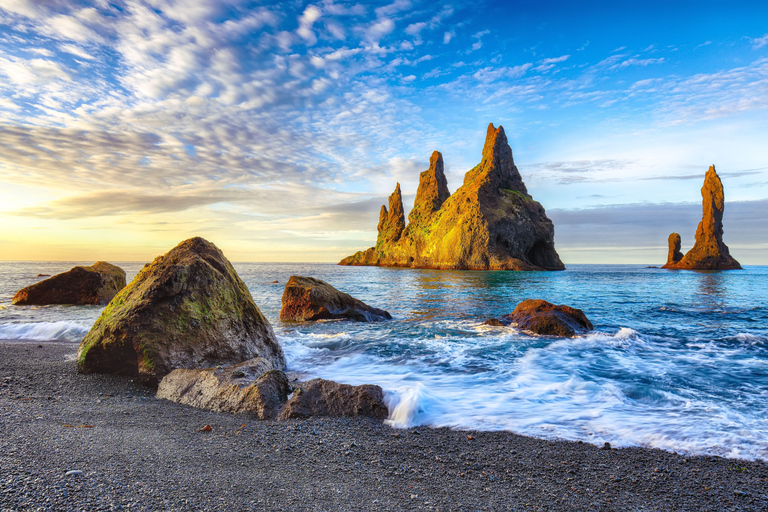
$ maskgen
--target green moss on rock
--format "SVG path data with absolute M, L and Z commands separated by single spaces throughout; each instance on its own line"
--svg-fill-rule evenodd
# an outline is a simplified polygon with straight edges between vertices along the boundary
M 276 368 L 284 368 L 284 356 L 271 327 L 254 302 L 248 290 L 230 263 L 216 246 L 201 238 L 194 238 L 185 241 L 144 267 L 129 285 L 110 302 L 82 341 L 78 353 L 78 369 L 84 373 L 117 373 L 138 376 L 142 382 L 155 386 L 164 375 L 176 368 L 191 368 L 236 363 L 256 357 L 263 357 L 273 362 Z

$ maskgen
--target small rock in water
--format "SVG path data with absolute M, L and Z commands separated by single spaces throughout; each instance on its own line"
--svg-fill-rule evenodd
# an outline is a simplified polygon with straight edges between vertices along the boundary
M 605 442 L 601 449 L 606 450 L 611 450 L 611 446 L 609 442 Z
M 65 473 L 65 476 L 73 476 L 82 475 L 83 473 L 83 471 L 79 470 L 70 470 Z

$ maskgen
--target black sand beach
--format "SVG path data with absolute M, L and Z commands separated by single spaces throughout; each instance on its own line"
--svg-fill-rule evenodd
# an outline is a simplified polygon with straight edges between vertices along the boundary
M 471 432 L 421 427 L 396 431 L 376 421 L 360 418 L 277 422 L 201 411 L 154 398 L 154 392 L 124 377 L 77 374 L 74 361 L 77 345 L 60 343 L 28 343 L 0 342 L 0 510 L 457 510 L 615 510 L 620 511 L 719 510 L 768 510 L 768 464 L 712 457 L 689 457 L 652 449 L 602 449 L 589 444 L 544 441 L 504 432 Z M 199 431 L 208 424 L 211 431 Z

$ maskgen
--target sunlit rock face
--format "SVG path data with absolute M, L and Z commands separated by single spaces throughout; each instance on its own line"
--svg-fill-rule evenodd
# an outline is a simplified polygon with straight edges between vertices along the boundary
M 671 234 L 668 240 L 669 246 L 668 262 L 662 268 L 697 270 L 718 270 L 741 269 L 741 264 L 730 255 L 728 247 L 722 240 L 723 234 L 724 189 L 713 164 L 705 175 L 704 183 L 701 190 L 703 211 L 702 220 L 699 224 L 695 236 L 695 244 L 683 257 L 680 252 L 680 236 L 675 233 Z
M 492 270 L 561 270 L 565 268 L 554 247 L 554 227 L 541 205 L 530 196 L 515 164 L 503 127 L 489 124 L 481 162 L 466 174 L 463 185 L 451 196 L 448 191 L 441 154 L 435 150 L 431 158 L 429 169 L 421 173 L 414 207 L 409 216 L 409 224 L 405 225 L 399 183 L 389 200 L 389 209 L 382 207 L 376 246 L 343 259 L 340 265 L 364 265 L 448 269 Z

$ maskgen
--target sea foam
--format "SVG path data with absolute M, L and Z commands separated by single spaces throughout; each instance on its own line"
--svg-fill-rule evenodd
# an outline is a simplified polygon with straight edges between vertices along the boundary
M 53 341 L 79 342 L 88 332 L 91 326 L 87 326 L 77 323 L 62 321 L 54 322 L 12 323 L 0 324 L 0 339 L 9 340 Z

